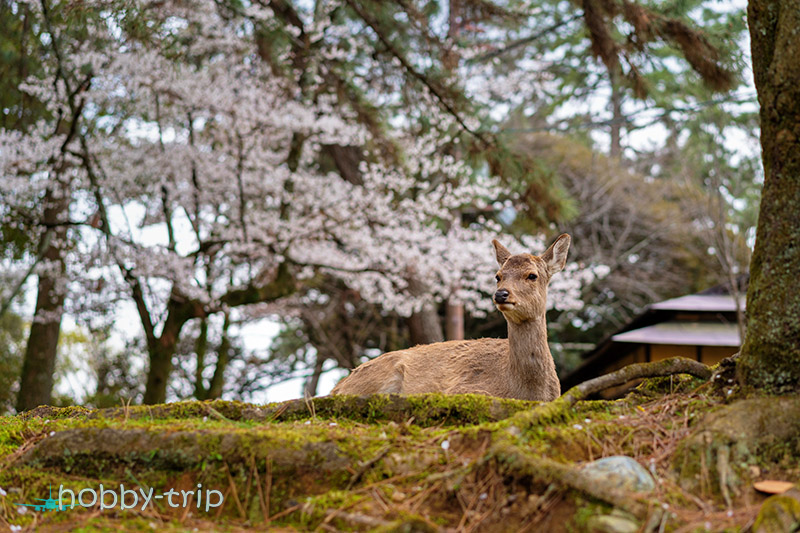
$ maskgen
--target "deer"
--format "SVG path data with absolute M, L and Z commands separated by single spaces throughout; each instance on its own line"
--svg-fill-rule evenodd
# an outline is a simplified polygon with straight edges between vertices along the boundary
M 547 287 L 553 275 L 564 268 L 571 240 L 569 234 L 561 234 L 541 256 L 525 253 L 513 255 L 496 239 L 492 241 L 499 269 L 496 274 L 497 288 L 493 298 L 494 304 L 507 321 L 508 339 L 488 338 L 439 342 L 386 353 L 360 365 L 334 387 L 331 395 L 365 395 L 379 393 L 413 394 L 431 392 L 450 394 L 468 393 L 535 401 L 552 401 L 560 396 L 560 384 L 547 340 L 546 309 Z

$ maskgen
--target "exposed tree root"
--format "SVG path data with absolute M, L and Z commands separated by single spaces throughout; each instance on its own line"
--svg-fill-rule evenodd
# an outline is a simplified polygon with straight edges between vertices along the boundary
M 505 464 L 512 475 L 529 475 L 536 479 L 556 483 L 612 505 L 631 514 L 639 519 L 657 523 L 661 520 L 662 509 L 633 493 L 599 483 L 594 479 L 589 479 L 580 469 L 543 457 L 533 457 L 505 439 L 493 445 L 485 459 L 495 459 Z M 552 402 L 540 404 L 528 411 L 520 413 L 509 419 L 514 426 L 530 427 L 565 416 L 570 408 L 590 395 L 635 379 L 667 376 L 686 373 L 707 380 L 712 372 L 707 366 L 695 361 L 683 358 L 672 358 L 658 362 L 635 364 L 577 385 Z
M 561 399 L 571 405 L 591 395 L 612 387 L 624 384 L 635 379 L 669 376 L 679 374 L 688 374 L 703 379 L 710 379 L 712 372 L 709 367 L 696 361 L 680 357 L 676 357 L 655 362 L 631 364 L 621 369 L 599 377 L 584 382 L 572 388 L 560 397 Z
M 756 456 L 766 460 L 779 460 L 784 454 L 784 450 L 791 450 L 800 443 L 800 399 L 796 396 L 743 399 L 728 405 L 709 415 L 698 425 L 691 436 L 683 441 L 676 455 L 674 464 L 682 486 L 687 490 L 708 493 L 718 492 L 730 508 L 733 504 L 732 492 L 736 496 L 743 481 L 732 468 L 737 465 L 752 464 Z
M 552 402 L 540 404 L 530 410 L 516 414 L 510 420 L 516 424 L 520 424 L 524 427 L 529 427 L 548 421 L 564 417 L 568 410 L 578 402 L 600 391 L 637 379 L 668 376 L 685 373 L 703 379 L 711 378 L 712 370 L 704 364 L 685 358 L 677 357 L 654 362 L 633 364 L 616 371 L 587 381 L 573 387 Z
M 494 459 L 506 466 L 508 473 L 515 476 L 528 475 L 535 479 L 560 485 L 577 491 L 625 511 L 642 520 L 655 518 L 660 519 L 660 508 L 633 493 L 608 485 L 604 485 L 594 478 L 589 478 L 579 469 L 553 460 L 545 457 L 529 455 L 515 445 L 506 442 L 494 445 L 483 460 Z

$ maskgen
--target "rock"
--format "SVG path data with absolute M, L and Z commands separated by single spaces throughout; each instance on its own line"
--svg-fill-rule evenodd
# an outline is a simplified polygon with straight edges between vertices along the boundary
M 796 489 L 792 489 L 782 494 L 775 495 L 766 499 L 761 508 L 752 527 L 752 533 L 781 533 L 794 530 L 800 520 L 800 492 Z
M 640 523 L 633 517 L 625 513 L 613 513 L 608 515 L 600 515 L 591 517 L 586 523 L 588 531 L 595 533 L 637 533 L 640 529 Z
M 631 492 L 652 492 L 655 488 L 655 483 L 650 473 L 635 460 L 626 456 L 611 456 L 594 461 L 585 465 L 581 469 L 582 473 L 603 486 L 608 486 Z

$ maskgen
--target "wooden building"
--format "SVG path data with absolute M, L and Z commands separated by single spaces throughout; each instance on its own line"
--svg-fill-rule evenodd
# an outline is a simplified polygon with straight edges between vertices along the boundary
M 736 303 L 732 295 L 709 292 L 685 296 L 650 305 L 645 312 L 583 356 L 584 362 L 561 380 L 563 392 L 582 382 L 618 369 L 632 363 L 656 361 L 677 356 L 691 358 L 708 365 L 714 364 L 738 351 L 741 343 L 737 322 Z M 607 390 L 603 397 L 617 397 L 632 386 L 628 386 Z M 744 297 L 740 302 L 744 309 Z

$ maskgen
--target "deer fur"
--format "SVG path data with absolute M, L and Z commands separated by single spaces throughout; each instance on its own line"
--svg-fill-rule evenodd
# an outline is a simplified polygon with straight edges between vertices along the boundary
M 547 340 L 547 330 L 545 317 L 547 286 L 552 276 L 564 268 L 570 243 L 570 235 L 563 234 L 540 256 L 525 254 L 512 255 L 497 239 L 493 243 L 500 269 L 497 273 L 497 291 L 494 297 L 495 305 L 507 320 L 508 339 L 489 338 L 442 342 L 386 353 L 357 367 L 334 388 L 331 394 L 366 395 L 376 393 L 391 393 L 410 394 L 430 392 L 456 393 L 472 393 L 527 400 L 552 401 L 560 395 L 560 384 Z

